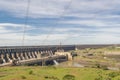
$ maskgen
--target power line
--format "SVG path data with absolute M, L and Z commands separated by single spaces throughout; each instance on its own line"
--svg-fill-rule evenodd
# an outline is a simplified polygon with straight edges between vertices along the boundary
M 27 0 L 27 5 L 26 9 L 25 22 L 23 27 L 23 31 L 22 42 L 22 46 L 24 46 L 25 42 L 26 27 L 28 26 L 28 23 L 29 13 L 31 0 Z M 59 17 L 59 20 L 61 20 L 61 17 L 64 16 L 65 12 L 67 11 L 70 6 L 72 2 L 72 0 L 70 0 L 68 4 L 67 5 L 64 10 Z M 50 31 L 46 37 L 43 41 L 43 45 L 45 43 L 53 31 L 54 29 L 55 31 L 55 27 L 52 27 Z M 17 32 L 7 32 L 10 33 L 19 33 L 21 31 Z M 57 25 L 57 23 L 54 24 Z M 3 34 L 4 34 L 4 33 L 3 32 Z
M 27 4 L 26 13 L 25 20 L 25 24 L 23 28 L 23 37 L 22 42 L 22 46 L 24 46 L 25 40 L 26 26 L 27 28 L 28 22 L 29 12 L 31 0 L 27 0 Z
M 66 7 L 59 17 L 59 22 L 65 14 L 66 11 L 67 13 L 67 11 L 70 7 L 72 3 L 72 0 L 70 0 Z M 52 27 L 45 39 L 43 40 L 42 44 L 43 46 L 51 34 L 55 29 L 55 27 Z M 54 25 L 54 26 L 58 24 L 58 22 Z

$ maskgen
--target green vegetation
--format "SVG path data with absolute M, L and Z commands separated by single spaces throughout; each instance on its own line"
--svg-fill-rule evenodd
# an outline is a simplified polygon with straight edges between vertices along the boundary
M 105 53 L 114 53 L 120 52 L 120 48 L 112 47 L 106 47 L 108 48 L 104 48 L 94 49 L 88 48 L 83 50 L 71 51 L 73 53 L 77 53 L 78 56 L 76 57 L 74 57 L 73 61 L 69 61 L 65 62 L 62 63 L 57 67 L 54 66 L 42 67 L 36 65 L 31 67 L 26 66 L 10 67 L 0 67 L 0 80 L 120 80 L 120 71 L 107 70 L 110 69 L 107 67 L 117 67 L 119 70 L 120 66 L 120 60 L 118 55 L 107 55 L 106 57 Z M 73 65 L 74 62 L 85 66 L 84 68 L 75 68 L 74 66 L 71 66 L 71 64 Z M 67 65 L 65 67 L 64 63 Z M 60 66 L 61 65 L 63 66 Z
M 22 74 L 21 79 L 25 79 L 27 78 L 23 75 Z
M 79 54 L 80 52 L 80 54 L 91 53 L 99 55 L 98 54 L 100 55 L 101 53 L 102 55 L 106 52 L 114 52 L 112 53 L 116 52 L 120 52 L 120 47 L 112 46 L 108 46 L 110 47 L 97 48 L 96 49 L 92 48 L 88 48 L 80 50 L 72 51 L 70 52 L 75 52 Z
M 32 75 L 33 73 L 32 69 L 31 71 L 30 69 L 29 74 Z
M 98 48 L 96 49 L 92 48 L 88 48 L 80 50 L 72 51 L 70 52 L 73 53 L 77 53 L 78 56 L 74 58 L 74 62 L 78 62 L 76 63 L 87 65 L 88 67 L 92 67 L 96 68 L 94 67 L 98 68 L 107 69 L 107 67 L 115 67 L 120 68 L 120 57 L 119 59 L 120 55 L 120 47 L 112 46 L 108 46 L 110 47 Z
M 63 80 L 75 80 L 75 76 L 73 75 L 68 75 L 70 74 L 66 75 L 63 77 Z
M 69 68 L 71 67 L 66 68 L 56 67 L 58 68 L 52 67 L 40 67 L 36 66 L 32 67 L 27 67 L 21 66 L 19 67 L 1 67 L 0 70 L 0 80 L 120 80 L 120 75 L 119 71 L 106 70 L 95 68 L 71 68 L 73 67 Z

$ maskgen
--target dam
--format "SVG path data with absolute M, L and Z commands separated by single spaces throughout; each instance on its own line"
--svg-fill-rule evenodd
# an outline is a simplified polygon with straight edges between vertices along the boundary
M 66 51 L 79 49 L 92 48 L 96 48 L 109 46 L 111 45 L 76 45 L 78 46 L 74 45 L 64 45 L 61 47 L 58 45 L 51 45 L 49 46 L 14 46 L 0 47 L 0 66 L 18 65 L 27 65 L 25 64 L 29 65 L 36 64 L 42 65 L 42 66 L 47 64 L 51 64 L 51 62 L 56 62 L 56 61 L 60 62 L 61 60 L 64 61 L 68 60 L 72 60 L 71 54 Z
M 43 66 L 47 64 L 51 64 L 51 62 L 56 62 L 54 61 L 60 62 L 62 60 L 66 61 L 67 59 L 68 61 L 69 53 L 65 53 L 64 50 L 65 48 L 65 51 L 69 50 L 69 46 L 66 50 L 66 46 L 64 49 L 59 49 L 53 46 L 49 47 L 49 48 L 45 46 L 27 46 L 21 47 L 19 46 L 15 47 L 11 46 L 13 47 L 1 47 L 0 50 L 0 66 L 4 66 L 19 65 L 24 65 L 28 64 L 26 65 L 38 64 Z M 62 52 L 62 56 L 61 54 Z

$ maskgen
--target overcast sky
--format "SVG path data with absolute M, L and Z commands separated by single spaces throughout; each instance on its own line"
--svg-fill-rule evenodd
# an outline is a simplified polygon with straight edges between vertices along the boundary
M 115 44 L 120 43 L 120 7 L 119 9 L 120 4 L 120 0 L 31 0 L 30 3 L 29 11 L 28 16 L 28 22 L 26 27 L 25 40 L 25 45 L 40 45 L 59 44 L 60 42 L 63 44 Z M 13 45 L 15 46 L 22 45 L 23 34 L 24 30 L 23 30 L 25 25 L 27 6 L 27 0 L 0 0 L 0 46 L 4 46 Z

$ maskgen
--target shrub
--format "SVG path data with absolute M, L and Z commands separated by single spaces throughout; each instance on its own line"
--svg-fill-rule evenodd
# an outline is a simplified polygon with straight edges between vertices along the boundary
M 54 80 L 59 80 L 57 77 L 53 76 L 44 76 L 45 79 Z
M 63 80 L 75 80 L 75 76 L 73 75 L 68 75 L 70 74 L 66 75 L 63 77 Z
M 113 79 L 109 77 L 104 80 L 111 80 Z
M 21 77 L 22 79 L 26 79 L 26 78 L 23 74 Z
M 96 68 L 100 68 L 101 67 L 100 64 L 96 63 L 95 66 Z
M 48 79 L 50 77 L 48 76 L 44 76 L 45 79 Z
M 99 74 L 99 76 L 93 80 L 112 80 L 112 78 L 110 77 L 104 77 L 104 76 Z
M 107 66 L 106 65 L 103 65 L 102 64 L 101 69 L 105 70 L 109 70 Z
M 93 65 L 94 68 L 99 68 L 104 70 L 108 70 L 108 67 L 105 65 L 101 65 L 98 63 L 96 63 L 94 67 Z
M 95 80 L 103 80 L 103 76 L 99 74 L 99 77 L 95 78 Z
M 30 71 L 29 72 L 30 75 L 34 73 L 33 72 L 32 70 Z
M 112 72 L 108 74 L 108 76 L 113 78 L 120 75 L 120 73 L 118 72 Z

